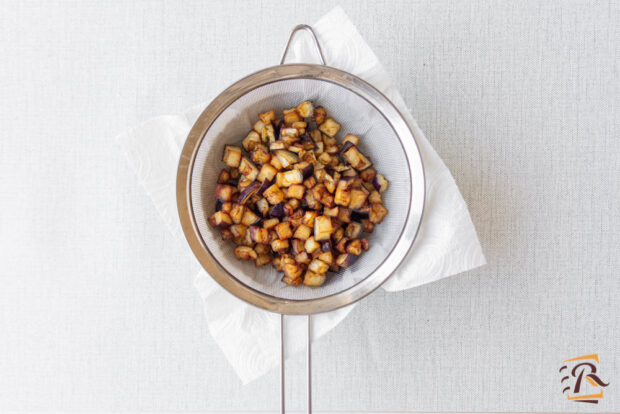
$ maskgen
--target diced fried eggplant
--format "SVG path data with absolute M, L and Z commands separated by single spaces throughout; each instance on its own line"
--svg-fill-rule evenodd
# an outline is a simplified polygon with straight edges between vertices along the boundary
M 349 169 L 342 172 L 342 177 L 345 178 L 356 178 L 358 175 L 357 171 L 355 169 L 351 168 L 349 168 Z
M 309 264 L 311 261 L 312 260 L 308 253 L 305 250 L 295 256 L 295 260 L 297 263 L 304 264 Z
M 283 141 L 279 140 L 278 141 L 272 142 L 269 146 L 269 150 L 273 152 L 277 151 L 278 150 L 286 150 L 288 147 Z
M 319 242 L 318 244 L 315 239 L 312 235 L 305 242 L 304 247 L 306 251 L 310 254 L 311 254 L 320 248 Z
M 297 112 L 297 108 L 291 108 L 283 111 L 283 116 L 284 114 L 283 120 L 285 124 L 289 125 L 293 123 L 301 120 L 301 118 Z
M 370 193 L 374 191 L 376 191 L 374 185 L 370 182 L 363 181 L 362 183 L 362 187 L 364 188 Z
M 254 246 L 254 250 L 255 250 L 257 254 L 269 254 L 271 253 L 271 249 L 269 245 L 267 244 L 257 244 Z
M 256 181 L 252 181 L 248 186 L 243 189 L 239 195 L 237 202 L 240 204 L 245 204 L 248 199 L 252 196 L 257 193 L 261 186 L 261 183 L 260 183 Z
M 362 223 L 362 228 L 365 233 L 372 233 L 374 229 L 374 224 L 368 220 L 362 220 L 361 225 Z
M 325 207 L 323 210 L 323 214 L 330 217 L 336 217 L 338 216 L 339 208 L 338 206 L 335 206 L 332 208 Z
M 285 214 L 284 208 L 285 204 L 284 202 L 280 202 L 280 203 L 274 205 L 271 209 L 269 213 L 270 218 L 271 217 L 280 218 L 284 216 Z
M 256 164 L 263 165 L 268 164 L 271 158 L 271 154 L 270 154 L 268 149 L 263 145 L 257 145 L 251 153 L 251 160 Z
M 316 241 L 319 241 L 329 239 L 331 234 L 333 230 L 332 225 L 331 218 L 327 216 L 317 216 L 314 221 L 314 237 Z
M 315 144 L 315 148 L 314 152 L 315 154 L 320 156 L 320 154 L 322 154 L 324 150 L 324 144 L 322 141 Z
M 231 226 L 230 226 L 229 230 L 230 230 L 235 238 L 242 238 L 244 237 L 248 227 L 242 224 L 235 224 Z
M 287 203 L 295 210 L 299 207 L 301 203 L 299 199 L 294 198 L 290 198 Z
M 299 200 L 303 198 L 306 188 L 306 187 L 300 184 L 293 184 L 288 188 L 287 195 L 288 198 L 297 199 Z
M 316 179 L 314 177 L 310 177 L 306 179 L 305 179 L 303 183 L 306 188 L 310 189 L 314 187 L 317 183 Z
M 386 215 L 387 215 L 388 211 L 382 204 L 378 203 L 372 203 L 371 206 L 371 210 L 369 216 L 369 221 L 375 224 L 381 223 Z
M 344 141 L 343 139 L 343 146 L 344 144 L 344 143 L 349 142 L 356 146 L 359 144 L 359 138 L 356 136 L 352 134 L 347 134 L 345 137 Z
M 359 175 L 362 180 L 366 182 L 372 182 L 372 181 L 376 175 L 376 171 L 375 169 L 371 167 L 361 171 Z
M 335 262 L 337 266 L 338 266 L 342 268 L 346 268 L 350 266 L 354 263 L 358 256 L 353 255 L 348 253 L 343 253 L 337 257 Z
M 255 213 L 248 209 L 246 209 L 244 213 L 242 218 L 241 223 L 247 226 L 253 225 L 259 223 L 261 219 Z
M 275 141 L 275 131 L 273 125 L 269 124 L 263 126 L 261 130 L 261 141 L 264 143 L 270 143 Z
M 231 179 L 229 171 L 226 169 L 222 169 L 218 177 L 217 183 L 220 184 L 227 184 L 230 180 Z
M 333 194 L 336 188 L 336 182 L 331 175 L 330 175 L 326 173 L 324 177 L 323 183 L 328 191 Z
M 232 208 L 229 214 L 232 220 L 235 224 L 241 223 L 242 218 L 245 211 L 245 207 L 243 205 L 234 203 Z
M 297 106 L 296 110 L 300 117 L 305 118 L 309 118 L 313 116 L 314 114 L 314 109 L 313 105 L 311 101 L 304 101 L 299 105 Z
M 333 263 L 333 255 L 332 251 L 325 251 L 321 253 L 320 254 L 317 258 L 318 259 L 330 265 Z
M 360 239 L 361 241 L 362 247 L 364 251 L 367 251 L 369 248 L 369 241 L 366 239 Z
M 332 239 L 337 243 L 343 238 L 345 234 L 344 235 L 345 231 L 344 228 L 340 227 L 341 228 L 336 229 L 332 235 Z
M 302 174 L 304 180 L 310 178 L 308 177 L 312 177 L 314 170 L 314 165 L 307 161 L 302 161 L 302 162 L 295 164 L 295 169 L 300 170 Z
M 324 274 L 320 274 L 307 270 L 303 278 L 303 284 L 307 286 L 314 287 L 319 287 L 323 285 L 325 281 L 326 277 L 326 275 Z
M 304 199 L 308 208 L 312 210 L 316 210 L 320 209 L 321 205 L 319 200 L 316 199 L 311 191 L 307 191 L 305 196 Z
M 209 217 L 208 221 L 211 226 L 224 228 L 228 227 L 233 223 L 231 217 L 227 212 L 221 210 L 216 212 L 211 216 Z
M 371 203 L 382 203 L 382 199 L 380 193 L 377 191 L 373 190 L 368 197 L 368 201 Z
M 335 204 L 346 207 L 348 207 L 351 200 L 351 197 L 349 189 L 350 181 L 343 179 L 339 180 L 336 188 L 334 200 Z
M 330 208 L 334 206 L 334 196 L 333 196 L 328 192 L 326 191 L 322 196 L 320 200 L 321 203 L 325 206 Z
M 381 174 L 377 174 L 372 181 L 375 188 L 379 193 L 382 193 L 386 191 L 388 187 L 389 183 L 387 179 Z
M 268 188 L 264 191 L 263 195 L 267 200 L 270 204 L 275 205 L 283 202 L 285 197 L 284 193 L 275 183 Z
M 263 198 L 260 198 L 255 204 L 256 207 L 259 212 L 264 216 L 268 215 L 269 209 L 269 204 L 267 200 Z
M 299 158 L 298 155 L 292 152 L 285 150 L 275 150 L 274 153 L 280 162 L 283 168 L 287 168 L 292 165 L 299 162 Z
M 318 125 L 322 124 L 325 120 L 326 116 L 326 109 L 321 106 L 319 106 L 314 109 L 314 114 L 313 114 L 315 122 Z
M 326 165 L 331 163 L 332 161 L 332 157 L 329 153 L 325 152 L 323 152 L 319 155 L 318 160 L 320 162 Z
M 337 215 L 338 220 L 344 223 L 350 223 L 351 221 L 350 217 L 351 215 L 351 210 L 347 208 L 341 207 L 340 206 L 338 213 L 338 217 Z
M 300 277 L 293 279 L 286 275 L 282 278 L 282 282 L 292 286 L 298 286 L 301 282 L 302 284 L 303 279 Z
M 307 240 L 312 234 L 312 228 L 306 225 L 302 224 L 295 230 L 294 237 L 297 239 L 303 240 Z
M 270 246 L 271 244 L 271 247 L 274 252 L 278 252 L 286 250 L 289 248 L 289 241 L 287 240 L 281 240 L 278 239 L 271 241 Z
M 255 261 L 255 265 L 259 267 L 270 263 L 272 260 L 272 256 L 269 254 L 258 254 L 257 258 Z
M 312 271 L 316 273 L 320 273 L 323 274 L 327 272 L 329 268 L 328 264 L 318 259 L 315 259 L 311 261 L 311 262 L 308 266 L 308 270 Z
M 340 124 L 339 124 L 331 118 L 326 118 L 324 122 L 319 125 L 319 130 L 325 134 L 331 137 L 334 137 L 340 128 Z
M 284 208 L 283 206 L 285 216 L 290 216 L 292 215 L 294 211 L 294 208 L 288 201 L 284 203 Z
M 302 221 L 303 224 L 310 227 L 313 227 L 314 223 L 314 219 L 319 215 L 314 211 L 306 211 L 304 214 Z
M 320 243 L 322 252 L 330 252 L 333 250 L 333 246 L 331 241 L 332 240 L 328 239 L 326 240 L 325 240 Z
M 277 271 L 281 271 L 282 267 L 281 266 L 281 257 L 277 256 L 279 257 L 274 257 L 272 261 L 272 265 Z
M 240 164 L 242 153 L 241 148 L 234 146 L 226 145 L 224 150 L 223 161 L 228 167 L 232 167 L 237 168 Z
M 342 237 L 338 242 L 335 247 L 336 250 L 342 253 L 345 253 L 346 251 L 346 247 L 349 240 L 347 237 Z
M 279 224 L 279 219 L 277 218 L 271 218 L 263 221 L 263 228 L 269 230 L 273 228 L 278 224 Z
M 304 242 L 303 240 L 295 239 L 291 239 L 289 242 L 291 247 L 290 248 L 293 255 L 297 255 L 302 252 L 305 252 L 304 247 Z
M 362 244 L 361 240 L 357 239 L 358 240 L 353 240 L 349 241 L 346 247 L 346 252 L 350 254 L 352 254 L 358 256 L 362 253 Z
M 296 129 L 297 129 L 298 133 L 299 138 L 300 137 L 304 134 L 305 134 L 307 126 L 307 123 L 303 121 L 295 121 L 297 122 L 293 122 L 291 126 Z
M 256 253 L 251 247 L 243 246 L 239 246 L 235 248 L 234 253 L 237 258 L 243 260 L 257 259 L 258 255 Z
M 293 235 L 293 233 L 289 222 L 282 222 L 275 226 L 275 230 L 280 240 L 285 240 L 291 238 Z
M 354 209 L 359 209 L 363 207 L 365 203 L 369 196 L 368 192 L 364 189 L 360 188 L 352 188 L 350 191 L 350 197 L 349 208 Z
M 286 257 L 282 259 L 282 269 L 286 276 L 291 279 L 295 279 L 300 278 L 303 272 L 303 268 L 297 264 L 293 258 Z
M 215 194 L 217 199 L 223 201 L 231 201 L 234 191 L 235 193 L 235 188 L 229 185 L 221 184 L 217 184 Z
M 369 217 L 369 211 L 363 210 L 352 210 L 351 215 L 351 220 L 356 222 L 360 222 L 360 224 L 363 220 L 367 220 Z
M 254 149 L 256 145 L 260 144 L 261 140 L 261 138 L 259 134 L 260 133 L 253 130 L 242 140 L 242 145 L 245 150 L 249 152 L 253 150 Z
M 267 182 L 273 180 L 277 173 L 277 171 L 272 165 L 268 164 L 264 164 L 261 168 L 261 169 L 257 177 L 257 181 L 262 182 Z
M 220 231 L 221 236 L 223 240 L 231 240 L 235 237 L 234 236 L 230 230 L 226 228 L 222 228 Z
M 261 227 L 257 226 L 250 226 L 249 229 L 251 237 L 254 242 L 264 244 L 268 244 L 269 242 L 269 238 L 268 231 L 265 229 Z
M 276 114 L 274 109 L 272 109 L 264 113 L 262 113 L 258 115 L 261 120 L 265 124 L 271 124 L 276 118 Z
M 370 167 L 373 164 L 354 146 L 353 146 L 347 150 L 342 154 L 347 163 L 357 170 L 360 171 Z
M 261 120 L 259 119 L 253 126 L 254 131 L 255 131 L 260 134 L 263 128 L 266 124 Z
M 256 178 L 259 172 L 258 168 L 246 157 L 242 157 L 241 161 L 239 165 L 239 171 L 247 180 L 252 181 Z
M 345 232 L 346 237 L 350 239 L 354 239 L 358 238 L 361 233 L 362 229 L 362 227 L 359 223 L 353 222 L 352 222 L 347 225 Z
M 303 176 L 301 170 L 295 169 L 283 172 L 279 172 L 276 177 L 278 186 L 283 187 L 288 187 L 294 184 L 301 184 L 303 181 Z
M 221 202 L 220 210 L 226 212 L 230 214 L 231 210 L 232 212 L 233 203 L 231 202 Z
M 295 142 L 295 143 L 289 146 L 288 149 L 290 151 L 298 155 L 299 156 L 301 156 L 304 151 L 304 147 L 303 143 L 297 142 Z
M 273 155 L 270 161 L 270 165 L 271 165 L 278 171 L 279 171 L 283 169 L 283 165 L 282 164 L 278 158 L 274 156 Z

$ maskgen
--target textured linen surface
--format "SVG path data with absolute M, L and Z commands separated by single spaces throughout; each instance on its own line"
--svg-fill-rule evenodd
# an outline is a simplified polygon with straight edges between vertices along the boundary
M 201 300 L 191 282 L 199 267 L 186 247 L 162 228 L 162 220 L 112 137 L 150 118 L 203 103 L 237 79 L 279 61 L 284 41 L 295 24 L 314 22 L 339 3 L 382 62 L 425 135 L 455 177 L 475 224 L 488 264 L 461 275 L 400 292 L 377 291 L 361 302 L 347 318 L 313 345 L 314 406 L 318 412 L 489 411 L 620 412 L 620 317 L 617 310 L 620 293 L 620 193 L 620 93 L 618 77 L 620 7 L 618 1 L 539 1 L 355 0 L 299 2 L 267 1 L 28 1 L 0 1 L 0 209 L 0 411 L 107 412 L 277 412 L 279 383 L 277 369 L 244 386 L 208 331 Z M 558 369 L 563 359 L 598 352 L 601 379 L 611 382 L 601 403 L 589 406 L 568 401 L 561 391 Z M 301 352 L 287 364 L 289 408 L 303 412 L 305 391 L 304 358 Z
M 386 290 L 399 291 L 433 281 L 483 265 L 485 259 L 465 203 L 451 175 L 409 113 L 400 95 L 392 85 L 390 77 L 342 9 L 337 7 L 321 18 L 313 27 L 322 46 L 328 64 L 359 76 L 376 87 L 388 97 L 405 116 L 416 137 L 425 166 L 426 198 L 425 212 L 414 247 L 397 271 L 385 284 Z M 280 324 L 278 315 L 268 314 L 235 298 L 218 286 L 204 271 L 200 271 L 195 283 L 203 299 L 210 331 L 237 373 L 244 382 L 256 379 L 279 364 Z M 177 157 L 181 150 L 177 145 L 189 132 L 195 109 L 191 108 L 183 114 L 158 118 L 146 122 L 145 129 L 139 126 L 116 138 L 136 172 L 147 193 L 155 192 L 153 199 L 166 222 L 172 224 L 174 233 L 179 230 L 175 220 L 175 174 L 162 176 L 158 169 L 170 173 L 173 167 L 162 163 L 170 160 L 169 154 L 160 154 L 159 151 L 173 152 Z M 294 298 L 308 298 L 294 295 L 314 294 L 301 288 L 297 291 L 281 285 L 275 272 L 252 271 L 252 264 L 224 264 L 246 284 L 271 294 Z M 363 103 L 355 103 L 355 96 L 338 95 L 326 91 L 324 97 L 317 97 L 342 124 L 347 131 L 355 125 L 365 129 L 366 121 L 351 121 L 357 116 L 350 106 L 362 111 Z M 401 183 L 393 165 L 398 162 L 398 153 L 381 154 L 377 148 L 373 153 L 379 169 L 392 180 L 390 193 L 384 196 L 387 205 L 400 205 L 398 188 L 409 187 L 409 183 Z M 344 308 L 315 316 L 313 320 L 313 339 L 318 338 L 336 326 L 354 308 L 353 304 Z M 286 332 L 287 356 L 305 348 L 303 317 L 291 316 L 290 332 Z M 195 211 L 198 226 L 209 247 L 219 255 L 231 255 L 231 246 L 222 246 L 216 233 L 210 231 L 203 218 L 205 213 Z M 314 48 L 307 37 L 300 41 L 296 36 L 287 62 L 312 62 Z M 396 241 L 394 237 L 373 235 L 370 241 L 373 246 L 373 256 L 363 262 L 377 263 Z M 216 176 L 218 168 L 205 169 L 204 165 L 219 161 L 219 153 L 210 152 L 217 159 L 204 161 L 206 146 L 201 146 L 196 165 L 198 177 Z M 345 288 L 366 274 L 363 270 L 352 276 L 348 271 L 341 277 L 323 287 L 332 293 Z M 380 227 L 394 236 L 401 227 L 403 212 L 394 211 Z M 206 141 L 241 110 L 234 103 L 233 108 L 219 117 Z M 240 114 L 245 120 L 245 128 L 225 127 L 241 137 L 252 121 L 246 114 Z M 191 191 L 194 199 L 199 200 L 204 189 L 194 184 Z M 235 271 L 244 265 L 257 282 Z M 381 140 L 381 135 L 370 129 L 369 139 Z M 341 105 L 348 105 L 341 120 L 338 114 Z M 254 105 L 249 112 L 256 113 L 263 109 Z M 169 145 L 150 145 L 155 141 L 162 141 Z M 382 158 L 389 158 L 391 165 L 386 165 Z M 224 144 L 218 141 L 215 145 L 221 149 Z M 258 102 L 268 101 L 265 95 Z M 261 89 L 251 93 L 260 94 Z M 226 138 L 230 144 L 233 137 Z M 375 144 L 367 141 L 366 146 Z

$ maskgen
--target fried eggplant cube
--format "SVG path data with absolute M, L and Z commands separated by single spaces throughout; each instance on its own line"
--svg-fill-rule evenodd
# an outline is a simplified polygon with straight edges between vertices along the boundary
M 307 240 L 312 234 L 312 228 L 304 224 L 302 224 L 296 229 L 294 234 L 294 238 L 302 240 Z
M 353 146 L 344 152 L 343 156 L 347 163 L 357 170 L 360 171 L 364 170 L 370 167 L 373 164 L 354 146 Z
M 255 180 L 259 172 L 258 168 L 246 157 L 242 157 L 239 166 L 239 171 L 247 180 L 251 181 Z
M 364 206 L 365 203 L 369 196 L 368 192 L 361 188 L 352 188 L 350 191 L 350 197 L 349 208 L 354 209 L 359 209 Z
M 242 155 L 242 151 L 241 148 L 234 146 L 226 145 L 224 150 L 223 161 L 227 166 L 235 168 L 239 167 Z
M 319 129 L 322 132 L 327 135 L 331 137 L 333 137 L 336 135 L 340 128 L 340 124 L 339 124 L 331 118 L 327 118 L 324 122 L 320 124 Z
M 324 262 L 319 259 L 315 259 L 313 260 L 312 260 L 308 267 L 308 270 L 313 271 L 313 272 L 323 274 L 327 272 L 329 268 L 329 264 L 328 264 Z
M 325 240 L 329 239 L 333 230 L 331 218 L 327 216 L 317 216 L 314 221 L 314 239 L 317 241 Z
M 303 284 L 307 286 L 315 287 L 319 287 L 323 285 L 327 276 L 324 274 L 318 274 L 309 270 L 305 273 L 303 280 Z
M 351 194 L 349 189 L 350 181 L 345 179 L 338 180 L 335 193 L 334 200 L 335 204 L 345 207 L 348 207 L 351 201 Z
M 275 226 L 275 230 L 280 240 L 285 240 L 290 238 L 293 236 L 293 232 L 291 228 L 291 226 L 289 222 L 282 222 Z
M 235 248 L 234 253 L 237 258 L 243 260 L 257 259 L 258 255 L 257 254 L 251 247 L 245 246 L 239 246 Z
M 388 211 L 382 204 L 378 203 L 374 203 L 372 204 L 371 205 L 371 209 L 369 217 L 369 221 L 374 224 L 377 224 L 382 222 L 384 218 L 388 213 Z
M 267 244 L 269 243 L 269 239 L 268 230 L 262 227 L 256 226 L 251 226 L 249 227 L 250 235 L 251 237 L 254 242 L 262 244 Z
M 270 204 L 275 205 L 280 203 L 284 201 L 285 195 L 283 191 L 275 184 L 273 184 L 264 191 L 263 195 L 267 200 Z
M 313 105 L 311 101 L 305 101 L 298 105 L 296 109 L 297 113 L 303 118 L 308 118 L 312 117 L 314 113 L 314 109 Z
M 235 188 L 229 185 L 223 184 L 218 184 L 216 187 L 215 195 L 217 199 L 225 202 L 233 200 L 232 199 L 233 195 L 235 192 Z
M 288 188 L 287 195 L 288 198 L 300 200 L 303 199 L 306 188 L 304 185 L 298 184 L 293 184 Z
M 224 211 L 220 210 L 211 215 L 208 220 L 209 224 L 214 227 L 226 228 L 230 226 L 233 222 L 229 214 Z

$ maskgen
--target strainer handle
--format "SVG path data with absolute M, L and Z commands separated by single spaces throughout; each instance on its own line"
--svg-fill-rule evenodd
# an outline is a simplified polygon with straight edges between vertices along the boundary
M 281 402 L 280 413 L 285 414 L 285 339 L 285 333 L 284 321 L 285 315 L 281 313 L 281 321 L 280 330 L 281 338 L 280 362 Z M 311 365 L 311 315 L 307 315 L 307 352 L 306 356 L 307 374 L 307 413 L 312 414 L 312 401 L 311 394 L 312 396 Z
M 295 27 L 292 31 L 284 50 L 280 63 L 282 65 L 285 61 L 287 57 L 289 49 L 294 38 L 297 32 L 301 30 L 307 30 L 311 35 L 318 54 L 318 56 L 322 65 L 326 65 L 326 63 L 318 38 L 315 33 L 311 26 L 304 24 L 300 24 Z

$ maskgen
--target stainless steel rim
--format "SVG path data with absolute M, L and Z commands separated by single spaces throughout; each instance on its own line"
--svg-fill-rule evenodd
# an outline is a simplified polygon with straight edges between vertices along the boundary
M 417 236 L 425 203 L 425 179 L 421 156 L 415 137 L 403 117 L 393 104 L 379 91 L 366 82 L 356 76 L 338 69 L 322 65 L 302 64 L 287 64 L 267 68 L 252 74 L 234 83 L 210 103 L 196 121 L 189 134 L 181 153 L 177 175 L 177 204 L 182 227 L 190 247 L 205 270 L 223 287 L 237 297 L 251 304 L 269 311 L 285 314 L 311 314 L 329 311 L 354 303 L 371 293 L 387 280 L 402 262 L 411 248 Z M 200 234 L 193 212 L 190 188 L 194 161 L 202 140 L 213 123 L 226 108 L 242 96 L 259 87 L 278 81 L 303 78 L 320 80 L 334 83 L 357 94 L 376 108 L 385 118 L 394 130 L 399 139 L 408 163 L 412 187 L 405 224 L 396 244 L 392 250 L 380 265 L 367 277 L 355 285 L 341 292 L 320 298 L 304 300 L 285 299 L 263 293 L 244 284 L 225 269 L 210 252 Z M 421 184 L 411 173 L 413 163 L 419 164 L 421 171 Z M 423 188 L 414 187 L 419 183 Z

